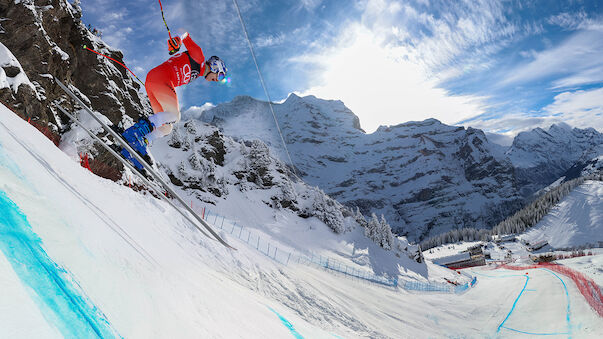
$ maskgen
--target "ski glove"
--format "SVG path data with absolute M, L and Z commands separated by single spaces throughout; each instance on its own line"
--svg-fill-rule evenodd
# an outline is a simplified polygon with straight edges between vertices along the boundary
M 175 38 L 168 39 L 168 46 L 169 54 L 172 55 L 178 52 L 181 46 L 181 41 L 180 37 L 173 37 Z

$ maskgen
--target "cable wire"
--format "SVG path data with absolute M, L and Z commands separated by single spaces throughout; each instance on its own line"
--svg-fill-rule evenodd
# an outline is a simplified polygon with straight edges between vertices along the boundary
M 233 0 L 239 18 L 254 62 L 259 76 L 260 81 L 266 96 L 268 100 L 269 107 L 273 117 L 284 148 L 288 158 L 289 162 L 296 177 L 301 180 L 297 173 L 295 166 L 293 163 L 282 133 L 275 113 L 273 108 L 272 101 L 267 90 L 263 77 L 258 64 L 252 44 L 249 38 L 248 32 L 243 20 L 240 10 L 239 6 L 236 0 Z

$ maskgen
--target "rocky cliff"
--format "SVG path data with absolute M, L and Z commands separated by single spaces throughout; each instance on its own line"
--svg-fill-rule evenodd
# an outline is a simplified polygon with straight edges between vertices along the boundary
M 13 58 L 8 55 L 0 60 L 4 77 L 8 80 L 0 91 L 0 99 L 23 117 L 44 123 L 49 123 L 58 132 L 65 128 L 66 117 L 60 117 L 51 103 L 64 101 L 64 94 L 54 82 L 53 76 L 72 86 L 92 108 L 103 114 L 116 124 L 126 116 L 137 118 L 150 110 L 145 94 L 140 93 L 141 85 L 132 79 L 122 67 L 85 49 L 84 45 L 123 63 L 122 53 L 109 47 L 100 39 L 91 33 L 81 21 L 81 9 L 65 0 L 0 0 L 0 42 Z

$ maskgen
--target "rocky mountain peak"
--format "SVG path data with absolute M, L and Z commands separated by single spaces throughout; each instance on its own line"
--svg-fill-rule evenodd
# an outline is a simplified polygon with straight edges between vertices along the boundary
M 580 160 L 585 154 L 589 154 L 593 157 L 598 156 L 597 147 L 603 143 L 603 135 L 592 128 L 585 129 L 573 128 L 563 123 L 550 126 L 548 130 L 538 128 L 518 134 L 506 154 L 516 169 L 516 175 L 519 184 L 522 188 L 522 195 L 528 196 L 555 181 Z
M 350 109 L 346 107 L 342 101 L 338 100 L 323 100 L 311 95 L 301 97 L 293 93 L 281 104 L 276 105 L 275 111 L 285 116 L 293 112 L 297 115 L 295 119 L 308 123 L 320 121 L 335 123 L 344 128 L 350 128 L 364 132 L 360 126 L 360 120 Z

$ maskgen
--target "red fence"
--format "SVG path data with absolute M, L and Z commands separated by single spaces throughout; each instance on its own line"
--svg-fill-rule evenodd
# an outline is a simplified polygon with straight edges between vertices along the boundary
M 596 283 L 590 278 L 577 271 L 574 270 L 566 266 L 550 263 L 540 263 L 536 265 L 520 266 L 501 265 L 502 268 L 513 270 L 521 270 L 539 268 L 545 268 L 564 275 L 572 280 L 591 307 L 598 313 L 600 317 L 603 317 L 603 294 L 597 283 Z

